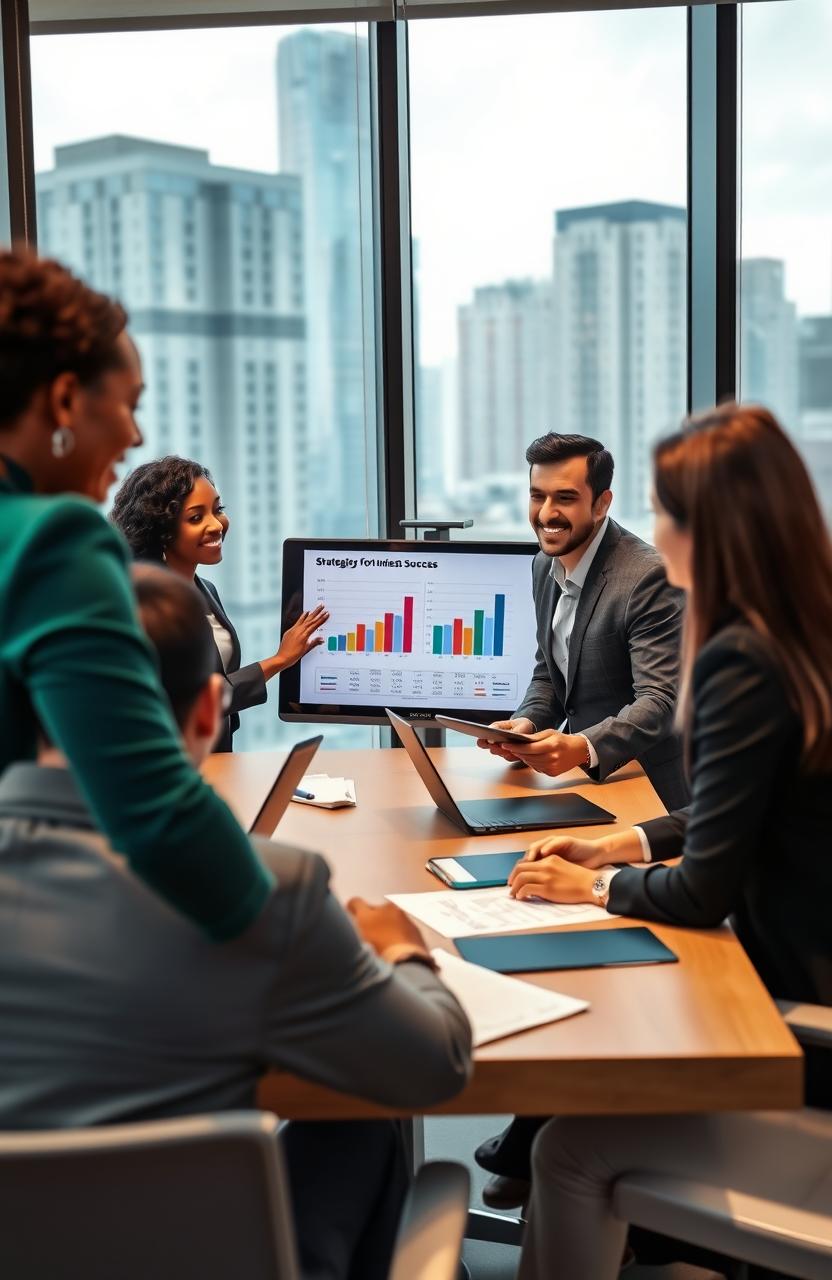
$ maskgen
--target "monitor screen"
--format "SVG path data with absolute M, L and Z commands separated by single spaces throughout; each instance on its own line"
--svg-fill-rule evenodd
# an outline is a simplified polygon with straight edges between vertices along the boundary
M 291 539 L 284 544 L 283 585 L 283 627 L 291 625 L 301 612 L 323 602 L 331 616 L 322 631 L 323 643 L 296 665 L 281 674 L 279 712 L 283 720 L 386 723 L 383 708 L 390 707 L 405 717 L 430 722 L 438 711 L 486 722 L 510 716 L 523 697 L 530 678 L 536 651 L 536 628 L 532 594 L 531 567 L 537 544 Z

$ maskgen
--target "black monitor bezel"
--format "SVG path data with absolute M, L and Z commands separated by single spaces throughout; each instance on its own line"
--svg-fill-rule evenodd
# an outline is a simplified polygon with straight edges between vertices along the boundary
M 303 579 L 303 553 L 308 550 L 367 551 L 456 554 L 476 552 L 533 556 L 541 550 L 535 541 L 475 541 L 441 542 L 383 539 L 292 538 L 284 541 L 281 616 L 281 633 L 298 617 L 302 600 L 297 594 Z M 389 725 L 383 707 L 306 703 L 300 703 L 300 663 L 280 673 L 278 709 L 279 719 L 286 722 Z M 437 713 L 451 714 L 447 707 L 417 709 L 391 704 L 391 711 L 416 724 L 431 725 Z M 506 713 L 502 710 L 486 707 L 464 711 L 466 718 L 486 724 Z M 532 581 L 530 571 L 529 589 L 531 597 Z

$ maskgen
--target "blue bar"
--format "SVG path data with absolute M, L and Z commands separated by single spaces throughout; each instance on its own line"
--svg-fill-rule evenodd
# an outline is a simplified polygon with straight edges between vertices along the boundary
M 338 635 L 338 651 L 346 651 L 346 634 Z
M 443 654 L 452 654 L 452 625 L 446 624 L 443 628 Z
M 397 653 L 401 653 L 403 648 L 403 619 L 401 615 L 394 615 L 393 636 L 393 651 Z
M 368 627 L 365 633 L 365 652 L 370 653 L 374 652 L 374 628 Z
M 494 622 L 493 618 L 486 616 L 484 620 L 483 656 L 492 656 L 493 652 L 493 642 Z
M 505 616 L 505 594 L 495 594 L 495 601 L 493 630 L 493 655 L 498 657 L 503 656 L 504 626 Z

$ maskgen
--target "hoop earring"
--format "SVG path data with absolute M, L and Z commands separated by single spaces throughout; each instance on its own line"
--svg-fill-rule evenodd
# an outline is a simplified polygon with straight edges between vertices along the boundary
M 53 457 L 57 459 L 62 459 L 68 457 L 73 451 L 75 447 L 75 436 L 71 429 L 67 427 L 59 427 L 54 430 L 51 439 L 51 448 Z

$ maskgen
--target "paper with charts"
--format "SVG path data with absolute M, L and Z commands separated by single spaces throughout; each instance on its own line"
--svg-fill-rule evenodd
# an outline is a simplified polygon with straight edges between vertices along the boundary
M 521 980 L 487 970 L 440 949 L 431 952 L 439 965 L 440 976 L 465 1010 L 472 1027 L 474 1047 L 530 1028 L 571 1016 L 589 1008 L 587 1001 L 560 994 Z
M 388 894 L 387 898 L 411 916 L 445 936 L 451 938 L 512 932 L 562 925 L 577 924 L 609 919 L 611 914 L 602 907 L 586 904 L 557 904 L 539 900 L 518 900 L 511 897 L 505 887 L 474 890 L 450 890 L 420 893 Z

